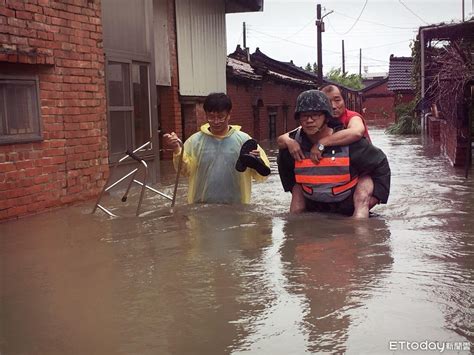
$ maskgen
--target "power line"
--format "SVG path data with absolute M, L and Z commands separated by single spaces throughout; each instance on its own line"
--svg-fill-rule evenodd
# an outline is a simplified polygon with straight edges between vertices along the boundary
M 404 4 L 402 0 L 398 0 L 401 5 L 403 6 L 411 13 L 423 22 L 428 25 L 430 24 L 428 23 L 419 16 L 414 12 L 405 4 Z
M 279 40 L 288 42 L 294 44 L 310 48 L 315 49 L 317 48 L 315 46 L 311 46 L 304 44 L 292 41 L 287 39 L 272 35 L 261 32 L 254 29 L 250 29 L 252 30 L 249 32 L 253 32 L 269 37 L 274 38 Z
M 250 33 L 254 32 L 258 34 L 262 35 L 279 40 L 287 42 L 301 46 L 313 49 L 317 49 L 315 47 L 300 43 L 296 42 L 283 38 L 265 33 L 254 29 L 248 28 L 246 29 L 250 31 Z M 362 58 L 368 60 L 385 63 L 389 64 L 389 61 L 385 60 L 376 59 L 374 58 L 368 57 L 364 55 Z M 340 55 L 340 52 L 331 50 L 325 49 L 325 52 L 327 52 L 335 54 Z M 358 55 L 357 55 L 350 55 L 348 56 L 360 58 L 359 57 Z
M 332 24 L 329 18 L 327 20 L 329 24 L 329 25 L 335 33 L 339 35 L 343 35 L 343 33 L 338 32 Z
M 394 42 L 381 45 L 374 46 L 368 47 L 363 47 L 360 49 L 364 50 L 378 48 L 394 45 L 396 44 L 407 43 L 407 40 L 403 40 L 403 41 Z M 353 49 L 351 50 L 346 51 L 349 52 L 359 51 L 359 49 Z
M 312 23 L 314 23 L 314 21 L 316 18 L 316 16 L 314 16 L 310 21 L 297 31 L 291 35 L 285 38 L 286 39 L 288 39 L 294 36 L 299 33 L 306 28 L 306 27 Z
M 345 32 L 340 35 L 344 35 L 350 32 L 358 22 L 361 16 L 365 9 L 368 2 L 368 0 L 366 0 L 361 11 L 359 15 L 351 27 Z
M 395 29 L 412 30 L 419 29 L 416 27 L 403 27 L 387 25 L 382 23 L 374 22 L 376 21 L 364 20 L 360 20 L 360 21 L 369 23 L 384 27 Z M 354 17 L 347 15 L 338 11 L 334 10 L 334 12 L 340 15 L 351 19 L 355 19 Z

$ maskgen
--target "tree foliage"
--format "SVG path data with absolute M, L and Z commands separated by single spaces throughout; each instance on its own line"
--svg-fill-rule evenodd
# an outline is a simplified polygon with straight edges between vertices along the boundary
M 310 64 L 312 63 L 308 62 L 304 69 L 307 71 L 308 71 L 312 72 L 317 73 L 318 71 L 317 63 L 315 61 L 312 65 Z
M 416 100 L 413 100 L 407 103 L 402 103 L 398 105 L 394 108 L 396 119 L 396 123 L 387 128 L 385 132 L 388 134 L 406 135 L 413 134 L 419 134 L 421 130 L 420 127 L 419 120 L 416 115 L 415 108 Z
M 333 68 L 327 73 L 326 77 L 330 80 L 347 87 L 357 90 L 359 90 L 363 88 L 362 80 L 360 76 L 356 74 L 352 74 L 342 73 L 341 68 Z

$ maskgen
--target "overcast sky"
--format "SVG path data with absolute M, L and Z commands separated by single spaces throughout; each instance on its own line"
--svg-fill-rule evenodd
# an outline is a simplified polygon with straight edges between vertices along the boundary
M 332 68 L 342 67 L 342 39 L 345 43 L 346 71 L 359 74 L 359 48 L 362 48 L 362 72 L 367 65 L 369 73 L 388 71 L 389 56 L 411 56 L 411 51 L 409 45 L 411 40 L 415 38 L 419 26 L 443 22 L 460 21 L 462 17 L 462 0 L 367 0 L 321 1 L 323 15 L 333 10 L 324 20 L 326 29 L 323 35 L 323 68 L 324 74 Z M 243 38 L 242 23 L 246 21 L 247 31 L 247 44 L 252 54 L 258 46 L 262 52 L 276 60 L 285 61 L 293 60 L 296 65 L 304 67 L 308 62 L 317 62 L 315 18 L 317 0 L 264 0 L 264 11 L 259 13 L 227 14 L 227 53 L 233 52 L 238 44 L 242 44 Z M 472 16 L 472 4 L 474 0 L 464 0 L 466 20 Z

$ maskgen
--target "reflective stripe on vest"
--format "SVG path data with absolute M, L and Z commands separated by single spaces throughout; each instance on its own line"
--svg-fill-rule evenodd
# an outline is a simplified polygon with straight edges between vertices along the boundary
M 304 196 L 309 199 L 319 202 L 329 203 L 342 201 L 351 195 L 351 189 L 357 184 L 358 178 L 351 179 L 349 167 L 350 167 L 349 146 L 343 146 L 336 149 L 327 148 L 323 153 L 323 157 L 318 164 L 314 164 L 309 158 L 309 153 L 305 153 L 306 159 L 299 161 L 295 161 L 295 179 L 297 183 L 301 184 Z M 301 143 L 301 134 L 296 134 L 295 139 Z

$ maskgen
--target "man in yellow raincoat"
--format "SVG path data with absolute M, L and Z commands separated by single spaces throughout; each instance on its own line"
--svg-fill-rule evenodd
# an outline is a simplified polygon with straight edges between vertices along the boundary
M 212 93 L 205 98 L 204 109 L 208 123 L 200 127 L 200 131 L 194 134 L 185 141 L 182 168 L 182 174 L 189 177 L 188 203 L 250 203 L 252 177 L 257 181 L 264 181 L 270 172 L 268 159 L 262 148 L 255 143 L 248 134 L 240 131 L 240 126 L 229 124 L 232 107 L 232 103 L 229 97 L 223 93 Z M 173 149 L 173 159 L 175 168 L 177 168 L 181 147 L 177 135 L 173 132 L 163 136 L 165 145 Z M 250 165 L 245 163 L 237 170 L 236 165 L 242 154 L 242 146 L 247 142 L 253 142 L 256 146 L 245 154 L 246 161 L 252 161 Z

